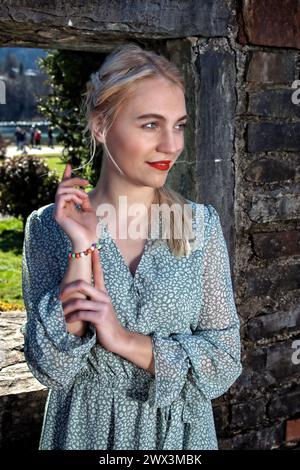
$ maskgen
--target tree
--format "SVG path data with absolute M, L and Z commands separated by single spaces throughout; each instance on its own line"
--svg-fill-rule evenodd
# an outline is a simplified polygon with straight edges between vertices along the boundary
M 66 51 L 60 50 L 49 52 L 46 57 L 38 60 L 38 63 L 42 71 L 48 76 L 47 83 L 50 89 L 50 94 L 39 97 L 38 104 L 38 110 L 45 116 L 52 126 L 56 127 L 61 131 L 56 141 L 63 145 L 64 149 L 62 159 L 64 163 L 70 162 L 72 167 L 76 168 L 88 162 L 90 158 L 90 150 L 88 138 L 82 134 L 85 126 L 85 119 L 81 110 L 83 95 L 86 89 L 86 85 L 91 73 L 97 70 L 100 66 L 104 58 L 102 54 L 76 51 Z M 95 185 L 99 177 L 102 158 L 102 148 L 98 146 L 95 156 L 92 161 L 87 166 L 80 170 L 76 171 L 76 174 L 88 179 Z

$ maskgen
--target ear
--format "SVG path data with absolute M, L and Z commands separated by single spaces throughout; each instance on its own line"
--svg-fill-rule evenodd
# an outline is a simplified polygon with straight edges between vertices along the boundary
M 103 132 L 101 124 L 101 118 L 96 119 L 98 120 L 94 119 L 94 120 L 92 123 L 92 132 L 95 138 L 98 142 L 104 143 L 104 139 Z

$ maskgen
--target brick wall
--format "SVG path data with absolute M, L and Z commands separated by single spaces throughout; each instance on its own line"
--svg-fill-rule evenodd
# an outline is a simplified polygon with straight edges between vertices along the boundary
M 300 106 L 292 102 L 293 82 L 299 78 L 300 18 L 300 6 L 298 1 L 243 1 L 237 12 L 237 35 L 233 43 L 236 53 L 238 106 L 236 110 L 235 161 L 236 181 L 235 192 L 236 238 L 235 257 L 235 281 L 238 309 L 243 327 L 243 354 L 244 372 L 237 384 L 234 400 L 228 412 L 229 418 L 226 430 L 237 435 L 231 438 L 225 437 L 223 443 L 224 447 L 269 449 L 299 446 L 300 432 L 300 365 L 292 360 L 295 343 L 300 331 L 300 246 L 299 215 L 300 187 L 299 183 L 300 153 Z

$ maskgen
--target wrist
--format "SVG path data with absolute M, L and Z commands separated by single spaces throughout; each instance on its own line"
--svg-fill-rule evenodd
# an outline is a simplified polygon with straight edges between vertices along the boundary
M 91 241 L 87 240 L 83 240 L 79 241 L 72 241 L 72 252 L 82 252 L 86 250 L 91 247 L 93 243 L 98 243 L 98 241 L 96 240 Z
M 132 332 L 121 326 L 116 336 L 114 347 L 112 352 L 121 356 L 121 357 L 125 357 L 127 351 L 132 340 Z

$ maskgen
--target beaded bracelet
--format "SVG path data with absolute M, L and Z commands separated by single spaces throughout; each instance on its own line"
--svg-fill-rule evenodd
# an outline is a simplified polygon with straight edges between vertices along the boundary
M 92 253 L 95 249 L 95 248 L 99 249 L 101 248 L 101 244 L 97 242 L 95 243 L 93 243 L 89 248 L 84 251 L 80 252 L 75 252 L 69 251 L 68 254 L 68 258 L 78 258 L 86 256 L 90 253 Z

